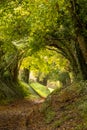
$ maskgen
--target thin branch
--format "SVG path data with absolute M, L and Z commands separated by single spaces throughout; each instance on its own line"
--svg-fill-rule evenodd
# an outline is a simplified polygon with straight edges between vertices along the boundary
M 60 51 L 55 48 L 51 48 L 48 46 L 45 47 L 49 50 L 50 50 L 54 51 L 62 55 L 67 59 L 68 59 L 68 58 L 67 54 L 62 51 Z

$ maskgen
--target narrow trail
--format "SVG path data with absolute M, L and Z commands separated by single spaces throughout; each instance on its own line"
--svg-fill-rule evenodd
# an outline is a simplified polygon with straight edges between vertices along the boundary
M 41 106 L 42 102 L 44 102 L 44 99 L 39 100 L 32 101 L 26 100 L 22 100 L 16 101 L 13 103 L 9 105 L 1 106 L 0 107 L 0 130 L 27 130 L 27 126 L 29 122 L 29 118 L 33 111 L 34 112 L 37 108 L 38 110 Z

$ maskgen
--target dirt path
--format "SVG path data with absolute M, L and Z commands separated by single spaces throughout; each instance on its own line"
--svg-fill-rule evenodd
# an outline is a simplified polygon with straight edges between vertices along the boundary
M 27 130 L 27 126 L 29 122 L 29 117 L 33 111 L 41 107 L 41 105 L 44 100 L 42 99 L 40 100 L 31 101 L 27 100 L 22 100 L 16 101 L 13 103 L 9 105 L 5 106 L 0 106 L 0 130 Z

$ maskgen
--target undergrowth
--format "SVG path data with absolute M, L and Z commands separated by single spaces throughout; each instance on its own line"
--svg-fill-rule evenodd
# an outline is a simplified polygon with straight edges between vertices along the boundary
M 81 82 L 76 82 L 71 85 L 66 87 L 67 88 L 57 89 L 50 94 L 43 105 L 42 110 L 43 113 L 45 113 L 45 122 L 51 126 L 53 130 L 54 129 L 55 129 L 64 125 L 65 122 L 70 122 L 71 119 L 74 126 L 73 125 L 74 129 L 75 130 L 87 130 L 87 81 L 79 81 Z M 59 117 L 58 118 L 58 114 L 63 114 Z M 69 110 L 71 113 L 72 114 L 68 114 Z M 68 127 L 66 126 L 65 126 L 66 128 Z
M 52 122 L 54 118 L 56 113 L 54 112 L 56 111 L 51 110 L 53 109 L 49 107 L 47 110 L 48 111 L 45 111 L 44 115 L 45 113 L 45 122 L 48 124 Z
M 25 97 L 29 95 L 29 92 L 27 87 L 22 85 L 20 82 L 15 82 L 7 80 L 5 81 L 0 80 L 0 104 L 6 104 L 13 101 L 17 99 L 20 99 Z

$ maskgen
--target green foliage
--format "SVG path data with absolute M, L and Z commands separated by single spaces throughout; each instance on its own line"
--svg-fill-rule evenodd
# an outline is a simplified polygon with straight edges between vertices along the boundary
M 78 108 L 80 115 L 82 119 L 82 123 L 78 125 L 77 125 L 75 130 L 78 130 L 87 129 L 87 102 L 86 101 L 87 97 L 86 95 L 83 99 L 83 101 L 82 99 L 78 105 Z M 87 91 L 86 90 L 86 92 L 87 92 Z
M 53 126 L 52 124 L 53 129 L 60 127 L 64 122 L 70 119 L 70 117 L 66 116 L 64 117 L 63 118 L 56 121 L 54 121 Z
M 84 124 L 80 124 L 76 126 L 75 130 L 81 130 L 86 128 L 82 125 Z
M 46 112 L 45 110 L 45 121 L 47 124 L 51 123 L 54 119 L 56 113 L 51 109 L 53 108 L 48 108 Z
M 38 77 L 39 75 L 41 81 L 44 77 L 46 77 L 47 75 L 48 79 L 53 80 L 58 80 L 58 75 L 59 71 L 67 70 L 69 66 L 69 62 L 62 56 L 58 54 L 54 51 L 51 51 L 46 49 L 44 50 L 40 50 L 39 52 L 35 53 L 31 56 L 25 57 L 22 62 L 21 66 L 22 70 L 25 66 L 25 68 L 29 68 L 30 66 L 30 70 L 33 72 L 34 76 Z
M 0 23 L 1 23 L 0 29 L 0 33 L 1 33 L 0 39 L 5 41 L 6 42 L 5 46 L 6 48 L 11 47 L 12 43 L 16 43 L 16 47 L 21 48 L 23 45 L 25 56 L 30 54 L 27 53 L 31 50 L 31 54 L 39 50 L 45 46 L 49 46 L 50 50 L 52 45 L 54 46 L 54 50 L 56 45 L 57 47 L 57 51 L 67 58 L 71 62 L 72 56 L 71 58 L 71 53 L 77 54 L 76 53 L 75 46 L 75 41 L 72 39 L 76 36 L 75 33 L 74 22 L 70 13 L 70 11 L 69 9 L 71 8 L 70 1 L 66 2 L 66 0 L 58 1 L 57 0 L 53 1 L 49 0 L 51 1 L 41 0 L 43 1 L 38 0 L 32 1 L 25 0 L 20 2 L 18 1 L 12 1 L 14 0 L 6 2 L 7 3 L 1 2 L 0 8 L 1 7 L 0 13 L 1 13 Z M 85 0 L 82 3 L 82 0 L 79 0 L 78 3 L 81 9 L 80 8 L 80 12 L 79 16 L 82 21 L 80 22 L 84 22 L 85 25 L 86 21 L 86 16 L 85 18 L 86 13 L 85 12 L 86 8 L 83 9 L 83 6 L 86 7 Z M 76 58 L 76 54 L 75 56 L 74 58 Z M 9 51 L 10 53 L 10 48 Z M 61 62 L 62 64 L 62 59 Z
M 25 90 L 27 94 L 26 97 L 27 98 L 32 99 L 36 99 L 40 98 L 40 96 L 34 89 L 33 90 L 31 86 L 24 82 L 20 81 L 21 86 L 23 86 L 23 88 L 27 89 Z
M 49 78 L 52 79 L 54 78 L 56 81 L 59 70 L 64 70 L 68 68 L 68 71 L 72 71 L 74 72 L 76 76 L 81 75 L 80 77 L 84 79 L 87 79 L 87 70 L 86 72 L 87 66 L 87 58 L 86 39 L 87 31 L 86 27 L 87 19 L 86 12 L 87 14 L 87 4 L 86 0 L 77 0 L 76 3 L 64 0 L 59 1 L 55 0 L 55 1 L 51 0 L 47 1 L 47 0 L 30 0 L 18 1 L 20 0 L 13 1 L 15 0 L 3 1 L 1 0 L 0 3 L 0 63 L 0 78 L 2 78 L 3 74 L 6 78 L 6 72 L 10 73 L 10 77 L 15 77 L 15 72 L 19 69 L 21 62 L 22 62 L 21 68 L 26 66 L 27 69 L 30 65 L 31 66 L 31 70 L 33 70 L 37 76 L 40 71 L 41 75 L 40 74 L 41 78 L 45 78 L 44 77 L 49 75 Z M 64 56 L 58 55 L 53 51 L 49 52 L 47 49 L 52 50 L 54 50 L 58 53 L 62 54 Z M 68 61 L 64 59 L 63 61 L 63 57 L 64 57 L 69 60 Z M 65 77 L 65 76 L 61 78 L 61 75 L 60 77 L 63 81 Z M 46 47 L 45 51 L 43 51 L 44 46 L 45 47 Z M 67 67 L 67 64 L 70 65 L 72 66 L 68 67 Z M 74 3 L 75 5 L 72 4 Z
M 0 80 L 0 105 L 2 103 L 6 103 L 12 101 L 16 99 L 23 98 L 29 95 L 30 94 L 29 90 L 25 85 L 24 87 L 21 83 L 15 82 L 15 83 L 12 81 L 7 80 L 5 81 Z

